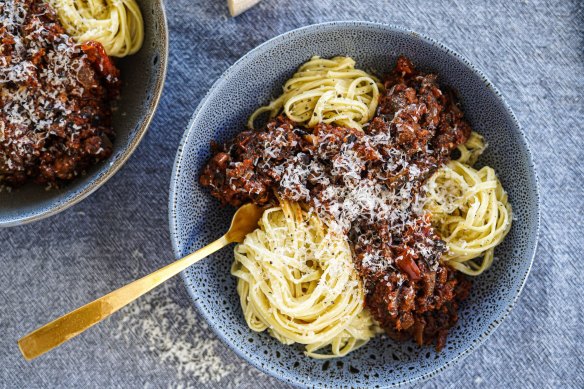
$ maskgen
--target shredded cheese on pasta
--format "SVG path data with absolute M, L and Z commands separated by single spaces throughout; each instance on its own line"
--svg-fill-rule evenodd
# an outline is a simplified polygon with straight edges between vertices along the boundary
M 512 211 L 507 196 L 493 168 L 486 166 L 477 170 L 466 163 L 474 163 L 485 148 L 484 140 L 480 135 L 473 133 L 466 144 L 459 147 L 461 158 L 450 162 L 441 168 L 428 180 L 426 187 L 428 198 L 426 209 L 432 216 L 432 222 L 447 245 L 449 251 L 442 256 L 442 260 L 455 269 L 469 275 L 477 276 L 492 265 L 495 246 L 501 243 L 511 228 Z
M 314 358 L 328 358 L 344 356 L 367 342 L 378 331 L 368 311 L 364 310 L 364 291 L 353 265 L 350 247 L 345 237 L 328 231 L 325 225 L 314 215 L 303 211 L 297 203 L 282 201 L 281 206 L 269 209 L 264 212 L 258 229 L 247 235 L 244 242 L 235 247 L 235 259 L 231 271 L 238 279 L 237 287 L 245 319 L 252 330 L 259 332 L 267 329 L 271 335 L 284 344 L 300 343 L 306 346 L 306 354 Z

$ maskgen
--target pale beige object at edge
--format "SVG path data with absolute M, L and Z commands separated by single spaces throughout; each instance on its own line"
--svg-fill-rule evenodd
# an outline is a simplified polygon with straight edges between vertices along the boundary
M 237 16 L 246 11 L 258 3 L 259 3 L 260 0 L 228 0 L 228 5 L 231 16 Z

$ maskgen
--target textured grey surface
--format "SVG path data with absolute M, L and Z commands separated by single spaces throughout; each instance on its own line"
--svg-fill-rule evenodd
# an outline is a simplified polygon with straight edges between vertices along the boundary
M 11 387 L 272 387 L 280 384 L 245 364 L 215 338 L 194 310 L 178 278 L 68 344 L 30 364 L 21 360 L 15 340 L 43 323 L 166 263 L 172 257 L 167 225 L 167 198 L 171 168 L 178 143 L 190 116 L 201 97 L 219 75 L 249 49 L 284 31 L 316 22 L 345 19 L 359 19 L 393 23 L 422 32 L 453 48 L 479 67 L 502 92 L 525 130 L 539 169 L 542 212 L 540 242 L 531 276 L 514 311 L 486 343 L 461 363 L 422 386 L 429 387 L 584 387 L 583 277 L 581 270 L 584 245 L 583 201 L 584 169 L 580 162 L 584 157 L 583 125 L 584 115 L 584 9 L 580 1 L 499 1 L 473 7 L 467 1 L 353 1 L 263 0 L 260 5 L 236 19 L 229 18 L 223 0 L 178 0 L 167 3 L 171 40 L 169 75 L 159 110 L 148 134 L 132 158 L 119 173 L 89 199 L 59 215 L 30 225 L 0 231 L 0 386 Z

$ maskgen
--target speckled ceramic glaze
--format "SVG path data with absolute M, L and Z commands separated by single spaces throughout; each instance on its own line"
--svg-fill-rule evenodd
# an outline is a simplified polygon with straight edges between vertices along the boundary
M 451 86 L 459 93 L 467 118 L 475 130 L 484 135 L 490 145 L 480 161 L 496 169 L 504 187 L 508 190 L 515 217 L 511 231 L 496 252 L 496 260 L 489 271 L 475 279 L 471 296 L 461 307 L 459 324 L 450 332 L 446 348 L 437 354 L 432 347 L 419 347 L 412 343 L 398 343 L 380 336 L 345 358 L 329 361 L 312 360 L 303 355 L 301 346 L 284 346 L 265 333 L 255 333 L 248 328 L 242 314 L 236 290 L 236 282 L 229 272 L 233 256 L 232 247 L 226 248 L 184 272 L 183 278 L 195 304 L 217 334 L 239 355 L 261 370 L 295 385 L 313 387 L 390 387 L 433 376 L 467 355 L 491 334 L 510 311 L 520 292 L 530 269 L 536 245 L 539 217 L 537 184 L 534 168 L 525 139 L 514 116 L 497 91 L 485 77 L 465 59 L 437 42 L 401 28 L 363 22 L 337 22 L 306 27 L 277 37 L 254 49 L 235 64 L 215 83 L 194 114 L 179 148 L 171 183 L 170 206 L 170 226 L 175 255 L 181 257 L 221 236 L 228 228 L 234 209 L 222 207 L 198 182 L 200 171 L 210 154 L 209 145 L 210 140 L 227 140 L 243 129 L 247 118 L 255 109 L 280 93 L 283 83 L 299 65 L 314 55 L 329 57 L 337 55 L 352 56 L 360 67 L 380 73 L 389 71 L 399 54 L 406 54 L 420 70 L 438 73 L 441 84 Z
M 43 187 L 31 184 L 12 192 L 0 192 L 0 227 L 17 225 L 51 216 L 82 200 L 97 189 L 119 170 L 140 142 L 150 123 L 162 92 L 166 72 L 168 53 L 168 34 L 165 14 L 162 0 L 144 0 L 139 2 L 143 17 L 145 33 L 144 44 L 139 52 L 116 62 L 121 71 L 122 87 L 118 110 L 114 112 L 113 123 L 116 133 L 112 156 L 88 171 L 86 175 L 57 190 L 45 191 Z

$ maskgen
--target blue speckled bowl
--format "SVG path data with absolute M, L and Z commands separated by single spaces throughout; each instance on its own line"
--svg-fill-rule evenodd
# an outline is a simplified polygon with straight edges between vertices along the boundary
M 37 220 L 56 214 L 84 199 L 96 190 L 118 171 L 136 148 L 144 135 L 152 119 L 162 92 L 166 73 L 168 53 L 168 33 L 164 8 L 162 0 L 139 0 L 144 22 L 145 37 L 143 47 L 136 54 L 120 59 L 117 63 L 121 71 L 122 89 L 117 111 L 113 114 L 113 125 L 116 132 L 112 156 L 108 159 L 88 170 L 87 174 L 57 190 L 46 191 L 41 186 L 30 184 L 11 192 L 0 192 L 0 227 L 18 225 Z
M 304 356 L 300 347 L 282 345 L 265 333 L 256 333 L 248 329 L 241 312 L 234 278 L 228 274 L 233 257 L 231 246 L 185 271 L 183 277 L 194 303 L 218 336 L 240 356 L 256 367 L 280 379 L 299 386 L 334 387 L 389 387 L 431 377 L 460 360 L 484 341 L 509 313 L 519 295 L 530 269 L 537 241 L 539 214 L 537 181 L 529 150 L 517 120 L 498 92 L 486 78 L 464 58 L 431 39 L 397 27 L 363 22 L 335 22 L 306 27 L 279 36 L 251 51 L 236 63 L 215 83 L 194 114 L 179 148 L 171 182 L 170 205 L 170 226 L 175 256 L 181 257 L 219 237 L 227 229 L 234 209 L 221 207 L 197 182 L 200 171 L 210 154 L 209 145 L 210 140 L 226 140 L 242 130 L 248 116 L 256 108 L 278 94 L 283 83 L 299 65 L 315 54 L 322 56 L 348 55 L 356 59 L 360 68 L 388 72 L 399 54 L 405 54 L 422 70 L 436 72 L 442 83 L 458 91 L 468 119 L 474 128 L 486 137 L 490 145 L 480 162 L 494 167 L 509 194 L 516 219 L 508 236 L 496 252 L 497 259 L 491 269 L 475 280 L 471 296 L 461 307 L 459 324 L 451 331 L 446 348 L 437 354 L 432 347 L 419 347 L 412 343 L 397 343 L 380 336 L 347 357 L 329 362 L 313 360 Z

